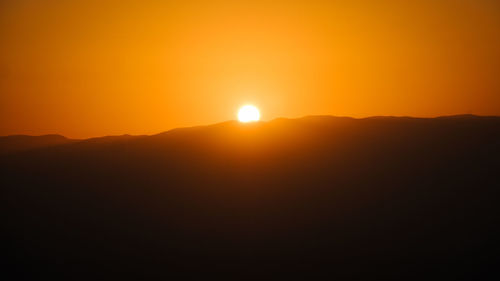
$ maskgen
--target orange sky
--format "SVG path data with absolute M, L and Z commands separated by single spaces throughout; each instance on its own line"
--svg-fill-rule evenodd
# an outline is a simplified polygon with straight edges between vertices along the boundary
M 432 116 L 469 113 L 485 115 L 500 115 L 500 3 L 494 0 L 344 1 L 250 1 L 238 0 L 201 1 L 53 0 L 2 0 L 0 4 L 0 135 L 57 133 L 76 138 L 116 134 L 153 134 L 176 127 L 215 123 L 235 118 L 238 107 L 246 103 L 252 103 L 259 107 L 263 119 L 323 114 L 360 117 L 378 115 Z

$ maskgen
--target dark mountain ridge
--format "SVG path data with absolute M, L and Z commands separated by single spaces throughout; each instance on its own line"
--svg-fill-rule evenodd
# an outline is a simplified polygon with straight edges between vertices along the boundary
M 339 279 L 416 278 L 431 276 L 445 279 L 495 276 L 498 259 L 496 253 L 498 237 L 498 162 L 500 158 L 500 117 L 455 116 L 435 118 L 377 117 L 360 119 L 324 116 L 313 116 L 297 119 L 284 119 L 246 124 L 230 121 L 208 126 L 176 129 L 152 136 L 129 136 L 83 140 L 0 155 L 3 185 L 6 243 L 12 250 L 6 252 L 15 272 L 32 277 L 39 272 L 57 274 L 73 278 L 94 278 L 103 272 L 131 277 L 184 275 L 233 272 L 240 278 L 270 273 L 315 275 L 324 274 Z
M 294 123 L 299 125 L 308 124 L 314 125 L 323 123 L 325 126 L 356 121 L 360 123 L 364 122 L 367 123 L 374 120 L 391 120 L 394 122 L 426 122 L 439 120 L 470 121 L 474 120 L 479 121 L 484 121 L 499 122 L 500 117 L 492 116 L 479 116 L 467 114 L 468 115 L 460 115 L 444 116 L 433 118 L 400 117 L 388 116 L 376 116 L 358 119 L 347 117 L 339 117 L 323 115 L 308 116 L 297 119 L 278 118 L 268 122 L 261 122 L 246 124 L 242 124 L 236 121 L 227 121 L 211 125 L 179 128 L 171 130 L 151 136 L 143 135 L 136 136 L 132 135 L 108 136 L 85 139 L 69 139 L 61 135 L 52 134 L 39 136 L 21 135 L 0 136 L 0 154 L 16 152 L 69 144 L 81 145 L 96 144 L 106 144 L 118 142 L 148 138 L 158 138 L 164 136 L 168 136 L 182 132 L 192 132 L 208 130 L 218 130 L 231 127 L 243 128 L 248 127 L 262 127 L 264 126 L 273 127 L 273 125 L 287 123 L 289 124 Z
M 75 142 L 75 140 L 66 139 L 64 136 L 52 134 L 50 135 L 36 136 L 20 135 L 16 135 L 6 136 L 0 137 L 0 154 L 10 153 L 15 152 L 46 147 L 60 145 Z

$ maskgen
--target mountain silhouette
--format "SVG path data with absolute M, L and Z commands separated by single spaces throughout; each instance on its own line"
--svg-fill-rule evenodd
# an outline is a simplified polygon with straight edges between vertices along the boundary
M 498 277 L 499 196 L 500 118 L 463 115 L 436 118 L 376 117 L 357 119 L 344 117 L 316 116 L 244 124 L 232 121 L 206 126 L 176 129 L 152 136 L 123 136 L 76 140 L 59 137 L 1 137 L 0 163 L 2 182 L 5 246 L 9 272 L 24 278 L 34 278 L 47 274 L 73 279 L 97 279 L 104 274 L 140 279 L 179 276 L 186 277 L 228 273 L 233 279 L 262 278 L 275 274 L 348 280 L 392 278 L 488 279 Z
M 75 141 L 66 138 L 60 135 L 47 135 L 39 136 L 17 135 L 13 135 L 11 136 L 6 136 L 0 137 L 0 154 L 10 153 L 15 152 L 46 147 L 55 146 L 70 143 Z

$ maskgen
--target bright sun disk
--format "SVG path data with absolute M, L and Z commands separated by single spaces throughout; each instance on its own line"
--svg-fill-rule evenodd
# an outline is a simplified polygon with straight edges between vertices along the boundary
M 244 105 L 246 106 L 241 107 L 238 112 L 238 120 L 245 123 L 258 121 L 260 118 L 260 113 L 259 111 L 255 106 L 251 105 Z

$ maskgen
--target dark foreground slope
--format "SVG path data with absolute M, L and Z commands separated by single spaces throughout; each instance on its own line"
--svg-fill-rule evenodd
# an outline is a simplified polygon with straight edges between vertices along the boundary
M 308 117 L 294 120 L 280 119 L 265 123 L 243 124 L 228 122 L 211 126 L 178 129 L 154 136 L 102 138 L 63 144 L 0 156 L 2 186 L 3 242 L 7 249 L 2 253 L 8 260 L 8 272 L 27 277 L 64 276 L 70 279 L 99 279 L 106 274 L 139 278 L 161 276 L 211 274 L 231 274 L 236 280 L 247 277 L 266 278 L 262 274 L 273 273 L 311 276 L 327 273 L 330 279 L 337 277 L 344 279 L 405 277 L 420 278 L 426 277 L 480 279 L 498 276 L 498 236 L 500 136 L 500 118 L 490 117 L 457 116 L 429 119 L 379 117 L 363 119 L 324 117 Z

